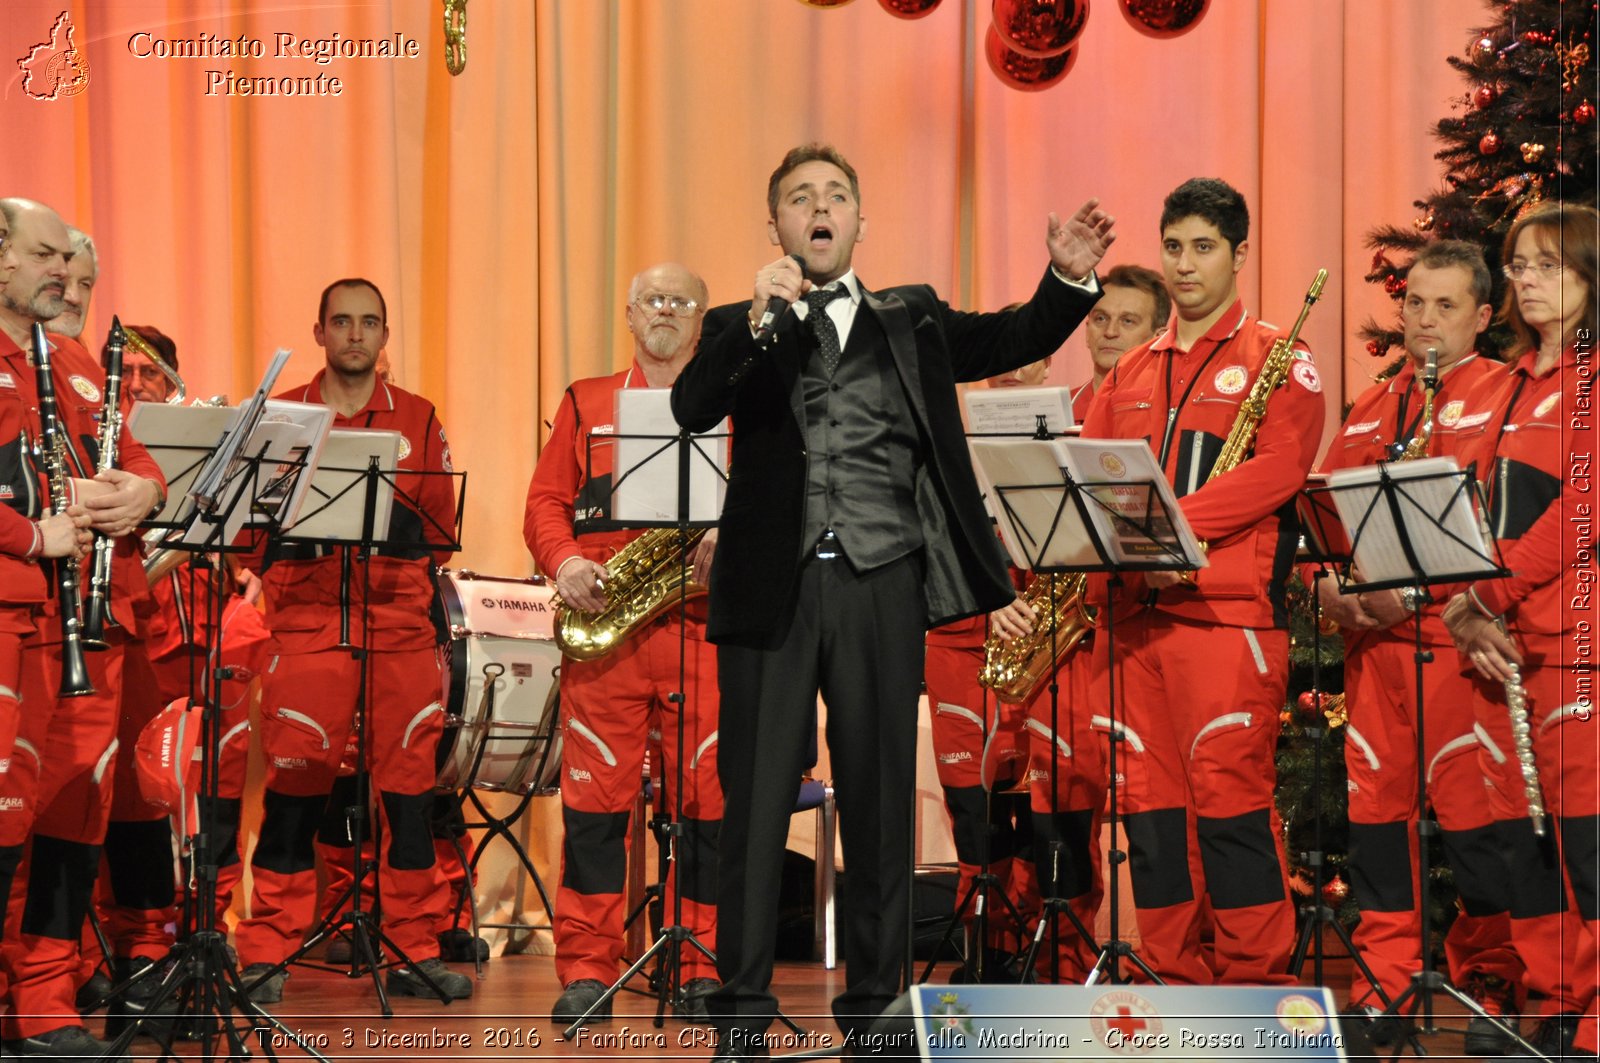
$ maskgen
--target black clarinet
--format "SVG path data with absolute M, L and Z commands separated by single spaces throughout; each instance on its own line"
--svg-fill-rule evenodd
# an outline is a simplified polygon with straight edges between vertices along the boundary
M 126 334 L 115 314 L 106 347 L 107 358 L 105 396 L 100 425 L 96 472 L 104 472 L 116 467 L 118 445 L 123 421 L 120 405 L 124 350 Z M 109 536 L 96 535 L 90 579 L 84 606 L 82 641 L 89 650 L 106 649 L 105 629 L 110 613 L 111 578 L 114 542 Z
M 66 458 L 67 441 L 59 420 L 48 345 L 42 325 L 34 323 L 32 332 L 37 382 L 40 431 L 37 458 L 46 473 L 53 513 L 64 513 L 71 504 L 70 470 Z M 63 666 L 58 696 L 75 697 L 95 693 L 88 674 L 81 634 L 81 606 L 77 558 L 69 556 L 55 560 L 58 592 L 58 603 L 63 644 Z

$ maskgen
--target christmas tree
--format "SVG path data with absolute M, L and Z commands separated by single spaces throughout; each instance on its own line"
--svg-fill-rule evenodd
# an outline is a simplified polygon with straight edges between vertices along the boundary
M 1444 163 L 1443 188 L 1415 202 L 1419 213 L 1410 226 L 1384 225 L 1371 230 L 1366 241 L 1375 251 L 1367 281 L 1382 284 L 1398 305 L 1405 292 L 1405 276 L 1414 253 L 1433 239 L 1461 239 L 1481 244 L 1496 281 L 1492 304 L 1500 306 L 1504 281 L 1499 272 L 1501 247 L 1508 229 L 1520 214 L 1547 200 L 1594 204 L 1597 197 L 1597 129 L 1596 4 L 1591 0 L 1498 0 L 1487 5 L 1497 21 L 1474 32 L 1462 55 L 1447 60 L 1465 81 L 1466 93 L 1456 101 L 1454 114 L 1438 121 L 1432 132 L 1441 146 L 1435 156 Z M 1398 327 L 1368 320 L 1361 329 L 1370 353 L 1383 358 L 1402 343 Z M 1502 349 L 1509 335 L 1496 324 L 1479 347 L 1492 356 Z

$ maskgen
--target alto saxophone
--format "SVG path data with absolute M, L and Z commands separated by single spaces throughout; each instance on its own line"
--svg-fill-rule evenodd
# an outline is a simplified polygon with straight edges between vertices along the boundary
M 681 554 L 693 549 L 704 536 L 706 528 L 694 528 L 685 532 L 675 527 L 648 529 L 606 562 L 606 608 L 591 614 L 568 607 L 557 595 L 553 601 L 555 642 L 567 658 L 584 661 L 597 659 L 617 649 L 634 632 L 680 600 L 704 595 L 707 589 L 691 579 L 681 562 Z
M 985 643 L 985 661 L 978 678 L 981 685 L 993 690 L 1000 701 L 1014 703 L 1026 701 L 1040 682 L 1079 643 L 1092 627 L 1093 615 L 1083 600 L 1087 577 L 1081 574 L 1035 578 L 1021 597 L 1042 619 L 1028 635 L 1007 641 L 991 634 Z M 1293 346 L 1312 306 L 1321 295 L 1328 271 L 1319 270 L 1306 296 L 1304 307 L 1288 336 L 1275 341 L 1219 455 L 1208 476 L 1208 481 L 1240 465 L 1248 456 L 1272 392 L 1284 382 L 1293 361 Z

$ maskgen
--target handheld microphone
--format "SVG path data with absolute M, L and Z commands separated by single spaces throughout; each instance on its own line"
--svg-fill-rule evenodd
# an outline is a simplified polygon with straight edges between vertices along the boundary
M 765 309 L 757 325 L 756 332 L 757 339 L 765 339 L 772 334 L 777 320 L 789 307 L 789 302 L 781 297 L 774 297 L 769 299 Z M 789 255 L 800 267 L 803 275 L 806 270 L 806 263 L 803 257 L 797 253 Z

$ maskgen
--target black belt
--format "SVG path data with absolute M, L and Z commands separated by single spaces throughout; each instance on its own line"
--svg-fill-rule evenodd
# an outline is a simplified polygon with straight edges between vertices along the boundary
M 844 556 L 843 548 L 833 529 L 829 528 L 823 533 L 814 546 L 812 552 L 817 559 L 824 560 L 834 560 Z

